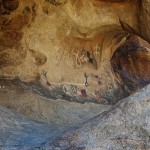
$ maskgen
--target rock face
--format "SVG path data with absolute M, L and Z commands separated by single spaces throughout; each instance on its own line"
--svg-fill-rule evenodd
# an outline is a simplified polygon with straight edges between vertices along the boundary
M 131 91 L 131 90 L 134 91 L 137 89 L 142 87 L 150 83 L 150 78 L 149 74 L 150 74 L 149 70 L 150 64 L 150 50 L 148 45 L 145 45 L 144 41 L 141 39 L 135 36 L 130 36 L 125 43 L 115 51 L 112 57 L 111 61 L 112 67 L 115 73 L 116 77 L 121 84 L 126 86 L 127 89 Z M 145 46 L 142 45 L 144 44 Z
M 144 2 L 127 0 L 122 1 L 117 0 L 113 1 L 93 0 L 94 1 L 86 0 L 32 0 L 30 1 L 26 0 L 22 1 L 14 0 L 1 0 L 0 3 L 0 77 L 4 76 L 10 79 L 14 79 L 15 77 L 19 77 L 21 81 L 26 82 L 33 81 L 46 89 L 49 93 L 54 93 L 54 90 L 58 92 L 59 90 L 61 97 L 76 97 L 80 102 L 84 98 L 87 102 L 90 98 L 93 102 L 102 103 L 101 99 L 106 99 L 107 103 L 115 103 L 119 100 L 129 95 L 131 93 L 125 88 L 119 88 L 122 87 L 112 72 L 111 66 L 110 62 L 113 54 L 128 38 L 130 34 L 138 35 L 149 42 L 148 30 L 149 32 L 149 18 L 147 17 L 149 12 L 149 1 Z M 130 65 L 128 65 L 130 71 L 132 69 Z M 53 98 L 52 94 L 48 97 Z M 147 74 L 149 77 L 149 72 Z
M 57 134 L 57 130 L 55 130 L 49 127 L 48 125 L 40 123 L 41 122 L 34 121 L 16 113 L 7 109 L 3 107 L 0 107 L 0 149 L 3 150 L 20 150 L 18 149 L 27 150 L 36 149 L 41 147 L 45 141 L 46 141 L 52 137 L 56 136 Z
M 119 150 L 129 149 L 134 150 L 146 150 L 150 149 L 150 114 L 149 116 L 150 110 L 150 86 L 146 87 L 140 91 L 121 101 L 109 111 L 102 114 L 90 120 L 79 128 L 74 131 L 70 131 L 60 138 L 56 139 L 53 143 L 54 147 L 48 149 L 53 150 L 67 150 L 65 149 L 74 150 L 79 150 L 77 149 L 86 150 L 110 150 L 108 149 Z
M 0 142 L 1 146 L 7 149 L 12 145 L 20 145 L 15 149 L 23 149 L 27 139 L 30 149 L 34 145 L 40 145 L 44 142 L 45 149 L 56 150 L 81 150 L 85 149 L 92 150 L 108 150 L 112 149 L 117 150 L 130 149 L 145 150 L 150 149 L 149 140 L 150 135 L 149 124 L 149 116 L 150 86 L 145 87 L 150 81 L 150 18 L 150 0 L 39 0 L 0 0 L 0 105 L 7 107 L 31 118 L 48 124 L 49 126 L 32 121 L 19 116 L 15 113 L 0 107 L 0 134 Z M 110 105 L 115 105 L 112 109 L 101 114 L 104 111 L 109 109 Z M 62 134 L 71 128 L 77 128 L 70 131 L 63 135 Z M 134 93 L 144 87 L 140 92 Z M 60 137 L 54 140 L 56 135 Z M 85 120 L 87 122 L 80 126 Z M 31 131 L 36 134 L 31 135 Z
M 105 108 L 108 111 L 98 114 L 105 109 L 97 104 L 84 104 L 84 105 L 66 102 L 57 100 L 58 101 L 47 100 L 35 95 L 27 90 L 19 88 L 15 90 L 15 85 L 11 90 L 8 86 L 1 89 L 0 95 L 2 99 L 0 103 L 3 105 L 15 110 L 30 117 L 31 118 L 42 121 L 47 123 L 48 125 L 31 120 L 5 108 L 0 107 L 0 131 L 1 135 L 0 140 L 0 145 L 2 149 L 6 149 L 11 150 L 11 149 L 20 150 L 18 149 L 29 150 L 40 148 L 46 150 L 92 150 L 106 150 L 110 149 L 121 150 L 127 149 L 136 150 L 148 150 L 150 147 L 150 128 L 149 130 L 150 122 L 149 114 L 150 112 L 150 91 L 150 85 L 139 91 L 127 98 L 119 102 L 111 109 Z M 68 131 L 64 135 L 63 134 L 64 131 Z M 18 94 L 14 94 L 16 90 Z M 95 117 L 93 115 L 100 114 Z M 44 119 L 47 117 L 46 121 Z M 87 121 L 84 123 L 82 122 Z M 71 129 L 69 128 L 74 127 Z
M 0 85 L 2 85 L 0 89 L 0 105 L 4 107 L 6 107 L 30 118 L 47 124 L 53 129 L 55 129 L 58 133 L 58 135 L 65 131 L 69 130 L 69 129 L 74 127 L 78 127 L 84 122 L 90 119 L 91 119 L 101 113 L 108 110 L 111 106 L 109 105 L 105 105 L 89 103 L 84 103 L 84 104 L 73 102 L 69 102 L 62 99 L 53 100 L 53 99 L 44 98 L 26 89 L 12 84 L 11 82 L 2 81 L 1 80 Z

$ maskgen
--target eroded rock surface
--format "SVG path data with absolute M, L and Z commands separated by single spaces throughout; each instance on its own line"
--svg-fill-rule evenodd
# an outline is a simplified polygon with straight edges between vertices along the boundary
M 127 98 L 121 101 L 109 111 L 102 114 L 90 120 L 82 126 L 74 131 L 70 131 L 60 138 L 56 139 L 53 143 L 54 147 L 48 149 L 50 150 L 67 150 L 65 149 L 72 150 L 110 150 L 108 149 L 117 150 L 122 150 L 126 149 L 137 150 L 146 150 L 150 149 L 150 93 L 150 85 L 139 91 Z
M 94 1 L 86 0 L 37 0 L 25 1 L 11 0 L 1 0 L 0 3 L 0 77 L 4 76 L 11 79 L 19 76 L 20 80 L 27 82 L 33 80 L 43 86 L 52 94 L 54 89 L 61 91 L 62 95 L 66 94 L 67 96 L 76 97 L 80 100 L 83 98 L 89 100 L 90 98 L 94 102 L 101 102 L 101 99 L 105 98 L 109 102 L 114 103 L 130 94 L 125 88 L 121 88 L 112 71 L 110 61 L 113 54 L 126 40 L 131 34 L 138 35 L 149 42 L 149 20 L 148 16 L 149 12 L 149 1 L 141 2 L 136 0 L 132 1 L 128 0 L 122 1 L 117 0 L 113 1 L 93 0 Z
M 38 95 L 34 93 L 29 90 L 19 86 L 13 85 L 11 81 L 1 81 L 0 84 L 0 105 L 8 108 L 26 116 L 32 119 L 48 124 L 52 129 L 56 130 L 60 134 L 65 131 L 69 130 L 69 129 L 74 127 L 78 127 L 84 122 L 94 117 L 103 112 L 108 110 L 111 106 L 112 105 L 106 105 L 87 103 L 82 103 L 84 104 L 73 102 L 69 102 L 62 99 L 57 99 L 57 100 L 45 98 Z
M 130 91 L 135 91 L 139 88 L 141 88 L 150 83 L 150 75 L 149 77 L 150 71 L 150 53 L 149 44 L 146 45 L 146 42 L 140 38 L 136 36 L 132 36 L 128 38 L 125 43 L 118 48 L 114 53 L 111 60 L 112 67 L 115 73 L 116 77 L 121 84 L 125 86 Z
M 150 36 L 149 32 L 150 28 L 150 0 L 40 0 L 0 0 L 0 96 L 0 104 L 32 118 L 50 124 L 53 131 L 48 137 L 45 132 L 35 131 L 36 125 L 28 120 L 21 118 L 19 121 L 23 124 L 19 125 L 19 134 L 16 128 L 16 123 L 12 123 L 13 129 L 10 124 L 12 120 L 17 120 L 18 115 L 2 108 L 0 111 L 1 124 L 0 129 L 5 131 L 1 139 L 3 148 L 13 143 L 16 145 L 20 142 L 22 147 L 26 139 L 30 142 L 30 146 L 44 142 L 45 149 L 70 150 L 81 150 L 86 149 L 90 150 L 109 149 L 121 150 L 126 149 L 131 149 L 144 150 L 150 149 L 149 110 L 150 85 L 146 87 L 141 91 L 136 93 L 118 103 L 114 108 L 92 119 L 91 118 L 109 108 L 105 105 L 101 109 L 102 104 L 108 105 L 113 104 L 135 92 L 139 89 L 150 83 L 150 45 L 146 42 L 150 42 Z M 70 131 L 52 142 L 52 138 L 48 139 L 56 131 L 58 135 L 72 127 L 79 127 L 76 130 Z M 30 122 L 28 127 L 24 126 L 23 121 Z M 39 130 L 44 127 L 49 134 L 48 126 L 43 125 Z M 80 126 L 82 122 L 91 119 L 86 123 Z M 28 89 L 33 91 L 40 96 L 31 93 Z M 37 134 L 31 136 L 32 131 Z M 2 116 L 6 116 L 6 121 Z M 41 96 L 47 97 L 42 99 Z M 28 132 L 29 127 L 31 132 Z M 2 126 L 4 124 L 9 126 Z M 92 104 L 93 102 L 98 104 Z

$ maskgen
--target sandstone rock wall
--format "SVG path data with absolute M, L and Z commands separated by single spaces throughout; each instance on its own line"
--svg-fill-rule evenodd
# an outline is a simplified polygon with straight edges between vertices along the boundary
M 81 98 L 86 98 L 93 99 L 94 102 L 102 103 L 101 98 L 107 99 L 107 103 L 114 103 L 129 93 L 125 94 L 120 89 L 120 87 L 112 72 L 110 61 L 114 52 L 126 39 L 131 33 L 136 34 L 149 41 L 148 31 L 149 29 L 149 20 L 148 16 L 149 12 L 149 1 L 141 2 L 136 0 L 134 1 L 122 1 L 84 0 L 44 0 L 30 1 L 26 0 L 22 1 L 14 0 L 9 1 L 1 0 L 0 3 L 0 77 L 4 76 L 11 79 L 18 77 L 23 81 L 29 82 L 30 81 L 38 82 L 50 92 L 54 89 L 59 90 L 63 93 L 62 95 L 73 96 Z M 114 93 L 121 93 L 119 95 Z

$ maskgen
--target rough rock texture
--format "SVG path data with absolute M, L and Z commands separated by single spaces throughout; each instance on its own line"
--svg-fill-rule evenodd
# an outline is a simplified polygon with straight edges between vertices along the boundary
M 127 98 L 121 101 L 111 109 L 109 111 L 102 114 L 90 120 L 79 128 L 74 131 L 70 131 L 60 138 L 56 139 L 53 143 L 54 147 L 48 149 L 53 150 L 81 150 L 124 150 L 150 150 L 150 85 L 139 91 Z
M 47 124 L 53 129 L 58 130 L 59 134 L 63 132 L 68 130 L 73 127 L 78 127 L 84 122 L 94 117 L 103 112 L 108 110 L 111 106 L 110 105 L 106 105 L 87 103 L 82 104 L 74 102 L 68 102 L 64 100 L 60 99 L 55 100 L 51 99 L 44 98 L 26 89 L 17 86 L 12 84 L 13 83 L 6 81 L 8 82 L 1 81 L 0 84 L 3 86 L 0 86 L 0 105 L 8 108 L 22 114 L 31 118 L 38 121 L 43 122 Z
M 150 100 L 150 84 L 148 86 L 139 91 L 127 98 L 119 102 L 114 107 L 107 111 L 91 119 L 90 117 L 94 116 L 95 112 L 101 111 L 101 106 L 96 106 L 96 104 L 90 104 L 89 106 L 85 104 L 81 106 L 83 110 L 80 109 L 80 104 L 69 103 L 75 106 L 68 106 L 69 102 L 63 101 L 52 101 L 44 99 L 39 96 L 35 95 L 28 91 L 24 89 L 15 89 L 14 87 L 11 89 L 7 87 L 2 87 L 0 94 L 6 102 L 0 102 L 4 105 L 8 107 L 10 105 L 14 109 L 29 116 L 35 119 L 34 116 L 38 120 L 48 116 L 50 120 L 47 125 L 31 120 L 7 109 L 2 107 L 0 109 L 0 143 L 1 149 L 11 150 L 13 149 L 17 150 L 21 149 L 26 150 L 32 150 L 40 148 L 46 150 L 109 150 L 107 149 L 122 150 L 126 149 L 135 150 L 150 150 L 150 128 L 149 130 L 150 122 L 149 114 L 150 112 L 150 108 L 149 104 Z M 30 111 L 29 110 L 22 112 L 25 108 L 34 110 L 29 114 L 25 114 Z M 61 132 L 66 130 L 70 130 L 62 136 L 63 132 Z M 36 104 L 37 100 L 39 102 L 38 106 L 32 105 L 30 104 Z M 36 117 L 35 113 L 38 113 L 39 109 L 42 109 Z M 88 119 L 90 119 L 81 125 L 82 122 Z M 19 94 L 14 94 L 16 90 Z M 15 109 L 15 102 L 17 107 Z M 50 109 L 50 107 L 53 103 L 53 105 Z M 90 109 L 88 111 L 84 109 Z M 83 117 L 80 120 L 79 117 Z M 70 127 L 74 127 L 71 130 Z M 40 118 L 39 115 L 43 116 Z M 48 111 L 47 106 L 49 109 Z
M 114 53 L 111 60 L 111 64 L 116 77 L 120 83 L 130 90 L 134 91 L 150 83 L 150 48 L 148 43 L 146 46 L 146 42 L 138 37 L 136 36 L 132 36 L 128 38 L 126 42 L 119 47 Z
M 51 138 L 46 141 L 49 136 L 43 132 L 35 132 L 38 144 L 45 142 L 49 149 L 66 150 L 80 150 L 87 149 L 91 150 L 112 149 L 117 150 L 130 149 L 145 150 L 150 149 L 149 108 L 150 86 L 145 87 L 143 90 L 132 95 L 126 99 L 123 98 L 128 96 L 150 83 L 150 45 L 146 42 L 150 42 L 150 1 L 148 0 L 0 0 L 0 99 L 0 104 L 32 118 L 47 123 L 53 129 L 52 136 L 54 131 L 58 135 L 72 127 L 79 128 L 71 132 L 70 131 L 52 142 Z M 19 130 L 19 134 L 15 127 L 11 130 L 8 113 L 13 120 L 18 119 L 16 115 L 2 108 L 0 115 L 2 119 L 0 130 L 6 131 L 0 140 L 5 146 L 13 144 L 18 145 L 20 137 L 24 136 L 21 142 L 25 143 L 25 125 Z M 111 110 L 100 115 L 92 119 L 91 118 L 109 108 L 105 105 L 101 109 L 102 104 L 115 104 L 122 99 L 123 100 L 116 105 Z M 29 127 L 34 133 L 35 124 L 23 118 L 24 121 L 29 122 Z M 36 144 L 35 139 L 30 140 L 30 132 L 28 132 L 27 140 L 31 143 L 31 146 Z M 91 119 L 81 127 L 80 124 L 89 119 Z M 4 127 L 3 124 L 8 121 L 9 126 Z M 7 116 L 8 120 L 4 120 L 3 116 Z M 32 94 L 28 89 L 36 92 Z M 46 125 L 47 133 L 50 132 Z M 8 141 L 6 144 L 2 141 Z M 40 96 L 35 95 L 35 93 L 39 94 Z M 94 102 L 98 104 L 90 104 Z M 34 128 L 30 127 L 33 124 Z M 43 96 L 47 98 L 39 97 Z
M 34 0 L 29 1 L 27 0 L 22 1 L 14 0 L 1 0 L 0 3 L 0 77 L 4 76 L 12 79 L 17 76 L 23 81 L 29 82 L 30 81 L 38 82 L 40 86 L 44 86 L 49 93 L 53 93 L 53 89 L 62 93 L 59 95 L 65 95 L 77 98 L 82 101 L 82 98 L 92 99 L 94 102 L 98 102 L 104 97 L 113 103 L 130 94 L 126 89 L 121 89 L 112 71 L 110 61 L 113 54 L 120 45 L 125 42 L 129 35 L 133 33 L 148 41 L 150 40 L 148 35 L 149 31 L 149 20 L 148 16 L 149 12 L 149 1 L 125 0 L 115 0 L 111 1 L 95 0 Z M 49 98 L 53 98 L 50 94 Z

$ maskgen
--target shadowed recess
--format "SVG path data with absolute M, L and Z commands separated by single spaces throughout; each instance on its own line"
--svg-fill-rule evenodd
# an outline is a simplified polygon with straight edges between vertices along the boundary
M 150 48 L 149 50 L 150 45 L 146 42 L 140 38 L 136 36 L 129 36 L 126 40 L 126 42 L 117 49 L 114 53 L 111 60 L 111 64 L 116 77 L 119 81 L 122 84 L 127 87 L 128 90 L 134 91 L 138 89 L 139 88 L 141 88 L 150 83 L 150 64 L 149 66 L 150 60 Z

